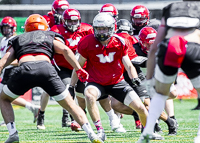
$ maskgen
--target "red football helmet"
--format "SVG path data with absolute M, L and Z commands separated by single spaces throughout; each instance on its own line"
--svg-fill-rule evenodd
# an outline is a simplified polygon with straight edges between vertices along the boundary
M 130 18 L 134 29 L 135 28 L 136 30 L 140 30 L 145 26 L 146 26 L 149 20 L 149 16 L 150 12 L 149 11 L 145 6 L 141 5 L 136 5 L 138 6 L 135 6 L 132 10 L 130 14 Z
M 8 17 L 4 17 L 2 20 L 0 24 L 1 32 L 3 36 L 8 36 L 13 35 L 14 32 L 16 32 L 17 26 L 17 24 L 15 20 L 11 17 L 7 16 Z M 11 30 L 10 29 L 9 33 L 4 33 L 3 30 L 3 26 L 9 26 Z
M 142 51 L 146 53 L 148 53 L 150 46 L 150 45 L 154 43 L 157 33 L 157 32 L 154 28 L 150 27 L 145 27 L 141 29 L 138 36 L 139 38 L 139 42 L 141 46 Z
M 52 4 L 52 13 L 54 14 L 61 14 L 62 16 L 62 13 L 59 13 L 58 10 L 59 9 L 60 9 L 64 10 L 69 8 L 69 4 L 67 0 L 54 0 L 54 2 Z
M 111 3 L 107 3 L 105 4 L 101 7 L 101 8 L 99 12 L 107 12 L 111 13 L 111 14 L 117 21 L 118 15 L 118 11 L 116 7 L 112 4 Z
M 42 16 L 38 14 L 33 14 L 31 15 L 26 19 L 24 27 L 25 28 L 25 32 L 35 31 L 36 30 L 40 30 L 47 31 L 48 29 L 48 24 L 45 18 Z
M 79 11 L 75 9 L 71 8 L 68 9 L 66 9 L 63 13 L 63 17 L 62 15 L 63 21 L 64 27 L 65 27 L 72 32 L 74 32 L 79 28 L 81 21 L 81 17 Z

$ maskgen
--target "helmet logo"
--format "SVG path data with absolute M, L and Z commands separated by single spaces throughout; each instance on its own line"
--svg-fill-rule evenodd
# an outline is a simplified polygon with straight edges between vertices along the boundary
M 65 5 L 61 6 L 61 9 L 68 9 L 69 7 Z
M 144 12 L 145 10 L 145 8 L 138 8 L 140 9 L 135 9 L 135 13 Z
M 119 30 L 127 30 L 127 31 L 132 29 L 128 26 L 121 25 L 119 28 Z
M 79 15 L 78 12 L 74 11 L 70 11 L 69 13 L 68 11 L 69 16 L 74 15 Z
M 58 5 L 63 5 L 64 4 L 68 5 L 68 2 L 66 1 L 59 1 Z
M 114 11 L 113 7 L 111 6 L 107 7 L 105 7 L 104 6 L 103 11 Z

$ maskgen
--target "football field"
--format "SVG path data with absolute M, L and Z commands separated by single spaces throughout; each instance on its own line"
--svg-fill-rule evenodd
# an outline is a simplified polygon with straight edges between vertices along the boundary
M 72 132 L 70 128 L 61 128 L 62 108 L 58 105 L 48 105 L 45 114 L 45 122 L 46 130 L 37 130 L 36 126 L 33 122 L 33 115 L 28 109 L 17 106 L 12 106 L 14 107 L 15 117 L 16 126 L 19 132 L 20 142 L 23 143 L 57 143 L 61 142 L 72 143 L 86 143 L 90 142 L 85 132 L 84 131 L 78 132 Z M 176 136 L 167 136 L 168 132 L 167 125 L 162 121 L 160 121 L 160 125 L 163 131 L 162 136 L 166 139 L 163 141 L 153 141 L 151 142 L 168 143 L 190 143 L 194 142 L 194 138 L 196 135 L 199 123 L 198 122 L 199 110 L 190 110 L 198 104 L 196 99 L 181 100 L 176 99 L 174 102 L 175 108 L 175 116 L 179 124 L 178 133 Z M 106 143 L 135 143 L 138 139 L 140 135 L 140 130 L 135 129 L 135 123 L 133 117 L 125 115 L 121 120 L 121 122 L 127 131 L 126 133 L 116 133 L 112 132 L 110 125 L 109 127 L 109 122 L 108 117 L 101 107 L 100 108 L 102 124 L 105 130 L 107 137 Z M 0 143 L 4 142 L 7 138 L 9 134 L 8 133 L 6 126 L 0 126 Z M 96 133 L 96 130 L 88 114 L 86 114 L 93 128 Z M 0 114 L 0 121 L 2 121 L 2 117 Z

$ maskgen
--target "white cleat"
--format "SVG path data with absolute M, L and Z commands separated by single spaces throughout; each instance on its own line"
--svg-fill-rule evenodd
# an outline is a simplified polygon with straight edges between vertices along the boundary
M 119 120 L 117 116 L 116 118 L 111 119 L 110 122 L 111 129 L 114 131 L 120 127 L 120 118 Z
M 164 138 L 160 135 L 156 133 L 154 133 L 152 134 L 151 135 L 149 134 L 144 135 L 142 133 L 139 139 L 137 142 L 138 143 L 150 143 L 150 140 L 164 140 Z
M 91 132 L 88 136 L 91 142 L 94 143 L 104 143 L 96 134 L 92 133 Z
M 40 106 L 32 105 L 31 111 L 32 111 L 34 118 L 33 122 L 34 124 L 37 120 L 39 114 L 40 108 Z
M 114 131 L 114 132 L 121 133 L 126 133 L 126 131 L 122 124 L 120 122 L 120 126 L 115 130 Z

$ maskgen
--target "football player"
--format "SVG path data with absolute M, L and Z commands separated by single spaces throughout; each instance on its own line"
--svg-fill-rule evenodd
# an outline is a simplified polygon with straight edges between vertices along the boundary
M 6 53 L 8 49 L 8 47 L 7 45 L 9 40 L 16 36 L 17 24 L 15 20 L 12 17 L 8 16 L 3 18 L 0 24 L 0 30 L 3 36 L 4 36 L 2 40 L 0 46 L 1 44 L 0 58 L 2 58 Z M 35 123 L 37 119 L 39 110 L 40 107 L 33 104 L 29 102 L 24 99 L 19 97 L 20 98 L 16 98 L 12 103 L 13 104 L 21 106 L 26 108 L 30 110 L 33 114 L 34 118 L 33 122 Z M 7 82 L 13 73 L 12 72 L 17 65 L 18 67 L 18 63 L 16 59 L 15 61 L 14 61 L 2 71 L 1 76 L 2 82 L 1 80 L 0 87 L 0 92 L 2 91 L 3 87 L 3 86 L 7 84 Z M 4 122 L 0 124 L 1 126 L 5 125 Z
M 54 0 L 52 4 L 52 6 L 51 11 L 46 14 L 48 15 L 43 15 L 43 16 L 46 20 L 50 28 L 55 25 L 58 25 L 62 23 L 62 19 L 61 18 L 64 11 L 65 10 L 69 8 L 69 4 L 67 0 Z
M 81 22 L 81 16 L 78 10 L 71 8 L 67 9 L 63 12 L 62 20 L 62 24 L 56 25 L 54 25 L 50 30 L 60 34 L 64 37 L 64 39 L 65 45 L 69 47 L 74 53 L 76 53 L 78 42 L 85 36 L 91 34 L 93 34 L 93 29 L 91 25 L 84 23 Z M 68 62 L 67 62 L 62 54 L 55 54 L 54 57 L 52 64 L 55 66 L 58 73 L 58 74 L 67 88 L 69 84 L 71 79 L 71 75 L 73 68 Z M 48 99 L 49 99 L 49 95 L 45 92 L 42 94 L 41 109 L 38 119 L 37 126 L 38 129 L 45 129 L 44 122 L 44 114 Z M 66 127 L 67 126 L 71 127 L 72 131 L 80 131 L 81 129 L 80 125 L 75 121 L 74 120 L 72 116 L 71 117 L 71 121 L 73 122 L 68 121 L 68 117 L 67 119 L 68 114 L 63 111 L 62 123 L 62 127 Z

